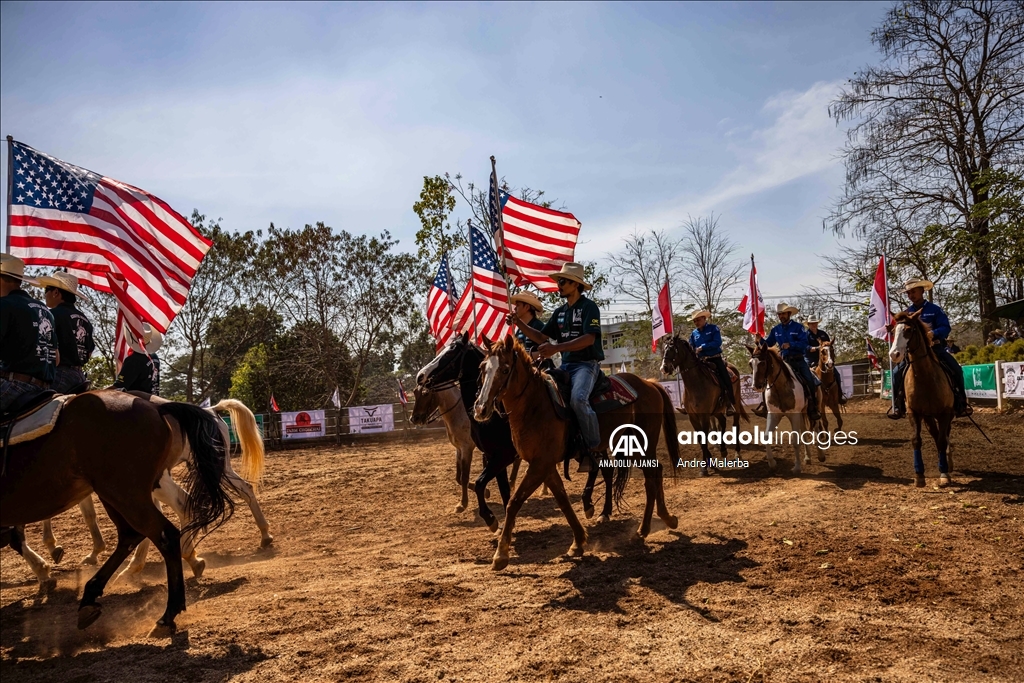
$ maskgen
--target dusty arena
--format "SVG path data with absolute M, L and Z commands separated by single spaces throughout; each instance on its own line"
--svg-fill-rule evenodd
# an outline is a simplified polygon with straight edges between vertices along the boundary
M 270 453 L 261 498 L 275 541 L 261 551 L 258 531 L 245 507 L 199 547 L 209 566 L 201 580 L 188 579 L 188 610 L 178 618 L 179 633 L 170 641 L 147 638 L 166 601 L 163 564 L 153 552 L 139 586 L 123 580 L 107 588 L 102 618 L 85 632 L 76 629 L 77 598 L 92 569 L 76 566 L 91 545 L 77 508 L 53 521 L 67 555 L 54 572 L 58 588 L 43 596 L 26 564 L 8 548 L 2 552 L 2 664 L 4 681 L 329 681 L 350 680 L 411 681 L 1024 681 L 1024 431 L 1021 417 L 982 411 L 976 418 L 994 442 L 991 446 L 963 419 L 954 426 L 955 485 L 938 490 L 934 447 L 926 441 L 927 488 L 914 488 L 908 423 L 885 420 L 875 401 L 850 404 L 845 430 L 858 432 L 859 445 L 833 448 L 799 477 L 791 475 L 792 454 L 784 449 L 776 476 L 770 476 L 762 449 L 743 452 L 751 466 L 701 480 L 689 471 L 665 483 L 669 507 L 681 522 L 671 531 L 658 520 L 646 543 L 635 536 L 643 493 L 639 480 L 630 483 L 626 507 L 606 523 L 586 520 L 591 542 L 583 559 L 567 558 L 571 533 L 551 496 L 531 497 L 520 516 L 511 565 L 501 573 L 489 569 L 496 541 L 470 510 L 457 515 L 452 450 L 439 430 Z M 43 553 L 39 524 L 28 528 L 28 543 Z M 582 476 L 574 475 L 569 490 L 578 511 Z M 100 514 L 108 544 L 115 540 L 111 523 Z M 491 508 L 501 510 L 492 484 Z

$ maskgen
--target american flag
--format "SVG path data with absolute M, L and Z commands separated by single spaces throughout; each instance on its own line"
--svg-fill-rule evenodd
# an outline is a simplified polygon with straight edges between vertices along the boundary
M 474 296 L 478 302 L 483 302 L 507 313 L 509 308 L 509 296 L 504 278 L 498 269 L 496 257 L 488 242 L 488 238 L 479 229 L 471 226 L 472 277 L 471 284 L 474 290 Z
M 499 249 L 503 248 L 505 269 L 512 283 L 518 286 L 530 284 L 545 292 L 558 292 L 557 286 L 549 275 L 560 270 L 563 263 L 575 261 L 574 252 L 581 225 L 572 213 L 561 212 L 535 205 L 513 197 L 507 192 L 498 188 L 496 175 L 492 173 L 489 197 L 491 229 L 499 238 Z
M 162 334 L 185 303 L 193 276 L 212 243 L 163 201 L 137 188 L 52 157 L 17 141 L 10 143 L 12 182 L 10 221 L 10 251 L 28 264 L 64 267 L 84 284 L 100 291 L 112 292 L 107 273 L 124 280 L 121 305 L 135 311 Z
M 427 317 L 431 332 L 437 341 L 436 347 L 438 351 L 447 345 L 455 335 L 452 324 L 453 314 L 453 300 L 451 296 L 452 281 L 447 253 L 441 259 L 437 274 L 428 293 L 427 306 Z
M 512 333 L 512 327 L 504 322 L 507 315 L 507 302 L 501 310 L 481 301 L 478 297 L 474 300 L 472 287 L 467 287 L 455 308 L 453 325 L 458 333 L 468 332 L 475 343 L 480 344 L 484 337 L 492 341 L 503 338 L 508 334 Z

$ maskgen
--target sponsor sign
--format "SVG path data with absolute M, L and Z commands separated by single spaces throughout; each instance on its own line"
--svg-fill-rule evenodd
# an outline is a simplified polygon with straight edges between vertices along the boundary
M 854 395 L 854 374 L 852 365 L 835 365 L 834 369 L 839 375 L 843 390 L 845 396 L 850 397 Z
M 238 436 L 229 416 L 223 416 L 221 419 L 227 424 L 229 429 L 230 443 L 236 446 L 239 442 Z M 263 414 L 257 414 L 254 416 L 256 421 L 258 430 L 261 438 L 265 437 Z
M 282 438 L 288 440 L 319 438 L 326 435 L 326 419 L 324 410 L 308 410 L 310 411 L 281 412 Z
M 1024 399 L 1024 362 L 1016 361 L 1012 362 L 1006 361 L 1001 362 L 1003 393 L 1004 398 Z
M 882 385 L 880 395 L 880 399 L 891 400 L 892 396 L 892 389 L 891 372 L 887 369 L 882 369 Z
M 673 406 L 681 408 L 682 407 L 682 402 L 683 382 L 678 379 L 674 380 L 660 381 L 661 386 L 666 390 L 671 400 Z
M 348 408 L 349 426 L 349 433 L 363 433 L 386 432 L 394 430 L 393 404 L 384 404 L 373 406 L 361 406 Z
M 963 366 L 962 370 L 964 375 L 965 387 L 967 396 L 971 398 L 997 399 L 995 371 L 994 364 Z
M 755 406 L 759 404 L 761 399 L 760 392 L 754 387 L 752 374 L 740 375 L 740 387 L 742 403 L 746 406 L 750 405 Z

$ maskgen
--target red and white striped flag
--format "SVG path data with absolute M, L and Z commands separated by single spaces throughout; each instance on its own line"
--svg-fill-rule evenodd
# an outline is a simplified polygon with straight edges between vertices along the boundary
M 570 213 L 552 210 L 515 198 L 497 187 L 496 173 L 492 172 L 490 195 L 491 230 L 498 236 L 499 256 L 504 255 L 504 265 L 511 282 L 519 287 L 530 283 L 544 292 L 558 292 L 557 286 L 551 278 L 551 274 L 559 271 L 564 263 L 575 261 L 574 252 L 581 226 L 580 222 Z
M 437 351 L 445 347 L 455 335 L 452 323 L 454 308 L 453 301 L 450 292 L 453 285 L 448 262 L 448 255 L 446 254 L 442 257 L 437 274 L 428 293 L 427 302 L 427 317 L 431 332 L 435 338 Z
M 512 334 L 512 327 L 504 322 L 508 312 L 498 309 L 478 299 L 474 300 L 472 287 L 468 286 L 456 306 L 453 322 L 454 329 L 459 333 L 468 332 L 473 342 L 480 345 L 484 337 L 492 341 L 502 339 L 508 334 Z
M 877 267 L 869 302 L 868 317 L 868 333 L 873 337 L 890 341 L 890 336 L 887 327 L 892 321 L 892 317 L 889 307 L 889 299 L 888 295 L 885 258 L 883 254 Z
M 105 273 L 108 289 L 114 296 L 118 303 L 118 310 L 115 339 L 114 356 L 118 372 L 127 355 L 130 347 L 129 337 L 134 338 L 140 347 L 145 349 L 143 315 L 138 309 L 134 301 L 127 293 L 127 286 L 122 277 L 109 273 Z
M 101 291 L 111 292 L 106 274 L 118 275 L 127 284 L 125 293 L 144 320 L 163 334 L 184 304 L 194 275 L 212 243 L 163 201 L 135 187 L 59 160 L 16 141 L 8 144 L 11 162 L 10 225 L 10 252 L 24 260 L 26 264 L 63 267 L 79 278 L 80 283 Z
M 658 295 L 656 308 L 652 313 L 652 352 L 656 350 L 658 341 L 662 336 L 673 334 L 673 324 L 671 302 L 669 290 L 669 284 L 667 280 Z
M 751 269 L 748 284 L 748 290 L 738 307 L 738 311 L 744 314 L 743 328 L 749 332 L 763 337 L 765 333 L 765 317 L 766 313 L 764 303 L 759 290 L 753 255 L 751 255 Z
M 874 369 L 879 369 L 879 364 L 877 355 L 871 343 L 870 338 L 867 338 L 866 341 L 867 353 L 867 357 L 871 364 Z

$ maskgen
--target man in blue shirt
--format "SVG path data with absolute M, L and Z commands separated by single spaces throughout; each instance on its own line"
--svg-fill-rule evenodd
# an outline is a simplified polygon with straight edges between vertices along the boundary
M 690 316 L 695 325 L 695 329 L 691 333 L 689 342 L 699 358 L 708 361 L 714 368 L 720 383 L 722 399 L 726 408 L 727 416 L 731 416 L 735 414 L 731 379 L 722 356 L 722 339 L 720 329 L 715 325 L 708 322 L 711 315 L 710 310 L 700 310 Z
M 954 357 L 946 349 L 946 340 L 952 331 L 948 317 L 940 306 L 924 299 L 924 292 L 933 288 L 933 283 L 922 278 L 907 281 L 904 288 L 912 304 L 905 311 L 911 314 L 920 311 L 919 319 L 931 329 L 933 341 L 933 349 L 938 359 L 946 369 L 952 380 L 954 400 L 954 410 L 956 417 L 967 417 L 973 413 L 973 409 L 969 406 L 966 395 L 963 373 L 961 367 Z M 906 410 L 904 388 L 905 373 L 909 363 L 909 358 L 905 358 L 893 371 L 892 384 L 894 399 L 894 407 L 889 414 L 890 419 L 898 419 L 904 417 Z
M 808 329 L 808 347 L 805 353 L 807 363 L 809 367 L 813 368 L 818 366 L 820 361 L 820 354 L 822 342 L 831 342 L 830 337 L 825 330 L 819 328 L 820 320 L 816 317 L 812 317 L 805 322 Z M 835 383 L 838 389 L 839 397 L 839 402 L 841 405 L 846 404 L 847 401 L 844 395 L 840 373 L 837 368 L 833 373 Z M 831 360 L 835 361 L 834 354 Z
M 807 330 L 803 325 L 791 318 L 800 310 L 783 302 L 776 306 L 780 323 L 773 328 L 762 344 L 769 346 L 778 345 L 784 360 L 803 382 L 807 395 L 807 411 L 811 422 L 817 422 L 820 418 L 817 405 L 816 389 L 820 382 L 809 369 L 804 354 L 808 346 Z

